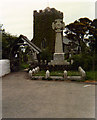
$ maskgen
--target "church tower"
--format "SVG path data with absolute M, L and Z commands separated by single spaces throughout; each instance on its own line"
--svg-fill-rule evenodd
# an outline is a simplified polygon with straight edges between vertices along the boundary
M 55 42 L 55 32 L 52 28 L 52 22 L 54 22 L 56 18 L 57 19 L 62 19 L 63 21 L 63 13 L 59 11 L 54 8 L 51 8 L 47 7 L 46 9 L 42 10 L 41 9 L 38 13 L 36 10 L 33 12 L 33 41 L 32 39 L 33 43 L 35 43 L 39 48 L 44 49 L 48 49 L 50 53 L 54 53 L 54 50 L 55 46 L 54 48 Z

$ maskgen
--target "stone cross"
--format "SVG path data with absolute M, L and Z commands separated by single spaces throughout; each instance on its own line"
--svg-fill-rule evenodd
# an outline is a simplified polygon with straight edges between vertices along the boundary
M 64 22 L 60 19 L 56 19 L 55 22 L 52 23 L 52 28 L 57 32 L 62 32 L 65 27 L 65 26 Z
M 52 29 L 55 30 L 56 34 L 55 43 L 55 51 L 53 55 L 53 61 L 52 59 L 50 63 L 47 64 L 50 65 L 67 65 L 68 64 L 67 61 L 64 60 L 63 44 L 63 39 L 62 41 L 63 37 L 62 33 L 65 27 L 65 24 L 62 19 L 56 19 L 52 24 Z
M 52 29 L 54 29 L 56 33 L 55 47 L 55 53 L 63 53 L 63 49 L 62 38 L 62 34 L 61 33 L 65 27 L 65 25 L 63 21 L 61 20 L 63 19 L 56 19 L 55 22 L 52 23 Z

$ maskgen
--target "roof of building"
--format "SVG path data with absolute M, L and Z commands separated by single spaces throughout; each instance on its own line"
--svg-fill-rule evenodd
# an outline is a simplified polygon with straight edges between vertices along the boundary
M 68 45 L 70 41 L 71 42 L 72 41 L 65 36 L 63 36 L 63 43 Z
M 41 51 L 42 50 L 38 47 L 25 36 L 24 35 L 20 35 L 19 39 L 20 38 L 21 39 L 29 45 L 29 47 L 31 47 L 38 55 Z

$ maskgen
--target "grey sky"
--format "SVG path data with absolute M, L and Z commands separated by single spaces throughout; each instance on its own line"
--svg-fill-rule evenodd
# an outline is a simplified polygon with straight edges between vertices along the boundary
M 14 35 L 20 36 L 18 35 L 22 34 L 26 36 L 30 39 L 34 38 L 33 37 L 33 10 L 38 10 L 42 9 L 42 10 L 49 6 L 50 7 L 52 8 L 53 7 L 60 11 L 64 13 L 64 19 L 65 25 L 66 25 L 82 17 L 87 17 L 91 19 L 92 21 L 95 17 L 95 0 L 2 0 L 0 4 L 0 23 L 4 24 L 3 25 L 3 29 L 4 27 L 7 33 L 8 32 Z

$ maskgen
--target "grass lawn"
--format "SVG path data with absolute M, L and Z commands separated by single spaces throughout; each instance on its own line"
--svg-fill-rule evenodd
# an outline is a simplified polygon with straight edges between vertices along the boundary
M 63 76 L 63 71 L 54 71 L 50 72 L 50 75 L 53 76 Z M 69 76 L 78 75 L 76 76 L 80 75 L 79 72 L 75 71 L 68 71 L 68 74 Z M 40 71 L 33 76 L 45 76 L 45 71 Z
M 87 71 L 86 74 L 86 79 L 84 80 L 88 80 L 97 81 L 97 71 Z M 49 73 L 51 74 L 49 75 L 54 76 L 63 76 L 63 71 L 53 71 Z M 80 75 L 78 71 L 68 71 L 68 76 L 79 76 Z M 34 76 L 45 76 L 45 71 L 39 71 L 38 73 L 34 74 Z
M 97 81 L 97 71 L 87 71 L 86 74 L 86 80 L 92 80 Z

